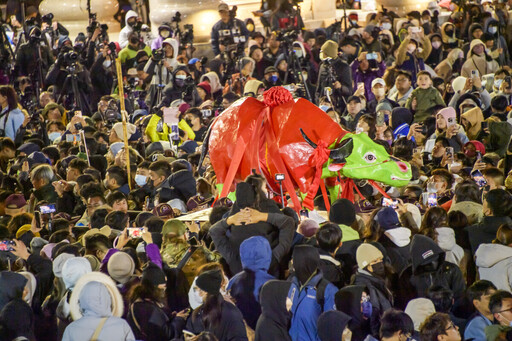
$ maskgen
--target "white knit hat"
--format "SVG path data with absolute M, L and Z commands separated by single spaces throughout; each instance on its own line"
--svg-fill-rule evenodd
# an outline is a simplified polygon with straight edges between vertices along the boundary
M 419 331 L 422 323 L 430 316 L 436 312 L 435 307 L 433 303 L 430 299 L 424 298 L 416 298 L 418 299 L 413 299 L 409 301 L 406 307 L 405 312 L 413 321 L 415 330 Z
M 363 243 L 357 248 L 356 255 L 356 259 L 359 269 L 363 269 L 371 263 L 377 259 L 383 258 L 382 252 L 377 248 L 371 244 Z

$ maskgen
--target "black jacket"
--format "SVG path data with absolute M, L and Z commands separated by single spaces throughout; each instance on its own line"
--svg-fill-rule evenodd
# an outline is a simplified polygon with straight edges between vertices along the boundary
M 455 299 L 460 297 L 465 293 L 466 285 L 461 270 L 457 265 L 445 261 L 445 253 L 431 238 L 421 235 L 415 235 L 410 245 L 412 260 L 412 264 L 401 273 L 399 281 L 399 292 L 396 293 L 398 308 L 404 309 L 408 301 L 414 298 L 425 297 L 428 289 L 433 286 L 440 286 L 449 289 L 453 292 Z
M 260 294 L 260 304 L 262 309 L 262 313 L 259 318 L 255 330 L 255 341 L 279 340 L 286 341 L 292 341 L 288 332 L 292 315 L 286 310 L 286 299 L 291 286 L 291 282 L 271 280 L 262 287 Z
M 372 317 L 369 319 L 364 319 L 361 311 L 361 299 L 363 291 L 369 290 L 363 285 L 351 285 L 343 288 L 338 291 L 335 296 L 335 301 L 336 309 L 343 312 L 352 318 L 349 322 L 348 327 L 352 332 L 352 341 L 363 341 L 371 332 L 372 328 L 372 324 L 378 323 L 378 316 L 372 313 Z
M 471 247 L 472 253 L 473 255 L 476 251 L 476 250 L 480 244 L 490 243 L 496 238 L 496 234 L 499 227 L 503 224 L 512 224 L 512 219 L 508 217 L 503 217 L 485 216 L 481 223 L 474 225 L 466 227 L 465 229 L 467 232 Z
M 196 183 L 195 179 L 190 171 L 184 169 L 174 173 L 169 176 L 168 181 L 170 187 L 173 192 L 172 199 L 176 198 L 182 200 L 185 204 L 192 197 L 196 194 Z
M 394 269 L 396 274 L 400 274 L 407 266 L 411 264 L 410 244 L 402 247 L 399 247 L 384 234 L 379 238 L 378 242 L 384 247 L 389 258 L 390 262 Z
M 213 333 L 219 341 L 248 341 L 246 331 L 242 315 L 238 308 L 231 303 L 224 301 L 223 300 L 221 310 L 221 318 L 219 324 L 216 328 L 210 329 L 205 327 L 202 321 L 202 306 L 199 307 L 191 316 L 188 320 L 185 329 L 197 335 L 204 331 L 208 331 Z
M 340 106 L 341 102 L 343 102 L 340 97 L 347 97 L 351 95 L 353 91 L 352 84 L 352 75 L 350 66 L 340 58 L 335 59 L 331 60 L 331 64 L 334 75 L 334 81 L 339 81 L 343 87 L 339 89 L 334 89 L 332 82 L 329 82 L 330 67 L 326 66 L 326 61 L 322 63 L 319 69 L 319 71 L 316 91 L 315 94 L 315 99 L 317 104 L 319 99 L 325 95 L 324 89 L 327 87 L 331 87 L 334 96 L 338 97 L 338 105 L 337 109 L 341 112 L 345 109 L 345 105 Z
M 318 249 L 320 256 L 320 263 L 319 268 L 323 274 L 324 278 L 336 286 L 336 287 L 341 288 L 345 285 L 345 278 L 342 269 L 343 264 L 339 261 L 332 257 L 328 252 Z

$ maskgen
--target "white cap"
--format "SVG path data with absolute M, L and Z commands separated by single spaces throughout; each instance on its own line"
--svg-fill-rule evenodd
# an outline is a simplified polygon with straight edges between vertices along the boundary
M 385 87 L 386 85 L 385 81 L 381 78 L 376 78 L 372 81 L 371 85 L 372 89 L 376 84 L 380 84 Z

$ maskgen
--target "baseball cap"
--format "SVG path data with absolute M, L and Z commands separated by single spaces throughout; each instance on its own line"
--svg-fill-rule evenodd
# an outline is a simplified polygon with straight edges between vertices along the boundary
M 219 13 L 221 11 L 229 11 L 229 7 L 226 3 L 222 2 L 218 5 L 218 9 Z
M 371 85 L 372 89 L 375 85 L 380 84 L 383 86 L 386 86 L 385 81 L 381 78 L 376 78 L 372 81 Z

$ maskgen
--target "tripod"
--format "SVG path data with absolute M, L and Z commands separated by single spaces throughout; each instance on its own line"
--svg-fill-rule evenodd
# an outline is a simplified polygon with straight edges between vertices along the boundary
M 284 50 L 286 51 L 287 57 L 288 68 L 285 75 L 283 82 L 285 84 L 287 84 L 289 75 L 291 71 L 296 79 L 294 79 L 304 85 L 305 92 L 306 96 L 309 101 L 313 101 L 310 92 L 303 75 L 302 71 L 302 67 L 299 59 L 293 51 L 293 41 L 290 45 L 290 40 L 284 39 Z M 286 39 L 286 35 L 292 33 L 292 31 L 284 35 Z
M 73 63 L 72 65 L 67 67 L 68 75 L 67 75 L 58 99 L 57 103 L 62 103 L 63 96 L 66 94 L 69 87 L 69 83 L 71 83 L 71 88 L 73 95 L 73 103 L 72 110 L 69 112 L 79 110 L 83 112 L 86 112 L 85 108 L 83 107 L 78 86 L 77 64 Z

